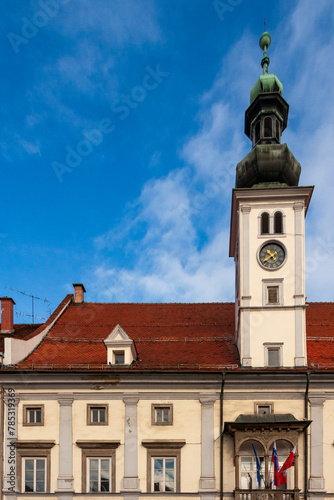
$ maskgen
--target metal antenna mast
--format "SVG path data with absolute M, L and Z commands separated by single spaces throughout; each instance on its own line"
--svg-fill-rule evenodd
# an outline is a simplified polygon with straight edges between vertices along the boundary
M 15 289 L 11 287 L 9 287 L 5 285 L 5 288 L 9 289 L 26 296 L 31 297 L 32 301 L 32 315 L 31 313 L 32 321 L 33 325 L 34 323 L 34 317 L 35 319 L 34 312 L 34 299 L 41 300 L 49 304 L 50 304 L 50 301 L 47 299 L 43 299 L 37 296 L 18 290 Z

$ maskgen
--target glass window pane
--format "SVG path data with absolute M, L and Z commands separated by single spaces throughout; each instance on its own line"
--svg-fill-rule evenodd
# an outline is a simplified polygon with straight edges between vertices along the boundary
M 98 481 L 90 481 L 90 492 L 98 492 Z
M 29 470 L 26 470 L 25 475 L 25 481 L 31 482 L 32 481 L 33 481 L 34 476 L 34 472 Z
M 91 418 L 92 422 L 98 422 L 98 410 L 96 409 L 92 409 L 91 412 Z
M 99 412 L 99 420 L 100 422 L 104 422 L 106 421 L 105 416 L 105 409 L 100 409 Z
M 109 479 L 103 479 L 105 480 L 101 480 L 101 491 L 109 492 L 110 490 L 109 483 Z
M 37 409 L 35 415 L 36 417 L 35 422 L 37 423 L 41 423 L 41 409 Z
M 170 410 L 169 408 L 165 408 L 163 411 L 163 421 L 165 422 L 169 422 L 169 418 Z
M 268 349 L 268 365 L 271 366 L 279 366 L 279 349 Z
M 44 481 L 36 481 L 36 491 L 39 492 L 44 492 L 45 490 Z
M 33 492 L 33 482 L 27 481 L 25 483 L 25 492 Z
M 25 462 L 25 467 L 26 471 L 29 470 L 33 470 L 34 468 L 34 460 L 28 459 L 26 459 Z

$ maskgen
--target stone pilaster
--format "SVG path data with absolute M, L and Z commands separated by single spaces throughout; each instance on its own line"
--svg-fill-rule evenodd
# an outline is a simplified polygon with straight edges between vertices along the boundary
M 72 441 L 73 443 L 72 426 L 72 408 L 73 398 L 59 398 L 58 401 L 60 407 L 59 422 L 59 472 L 57 480 L 57 490 L 56 490 L 58 499 L 65 500 L 71 500 L 73 497 L 73 448 Z
M 309 491 L 310 500 L 323 500 L 325 493 L 325 481 L 323 473 L 323 407 L 326 399 L 320 396 L 309 396 L 310 408 L 310 419 L 312 420 L 310 438 L 310 468 Z
M 125 405 L 125 420 L 124 443 L 124 476 L 121 485 L 121 491 L 124 496 L 124 500 L 131 498 L 131 500 L 135 500 L 137 498 L 140 491 L 140 486 L 138 474 L 138 453 L 137 430 L 137 404 L 139 399 L 138 394 L 129 394 L 122 399 Z
M 250 293 L 250 218 L 251 206 L 246 204 L 241 206 L 242 220 L 242 285 L 241 300 L 244 307 L 249 307 L 251 298 Z M 250 324 L 249 311 L 244 311 L 243 316 L 243 321 L 241 325 L 241 330 L 242 362 L 241 360 L 243 366 L 252 366 L 252 360 L 250 350 Z
M 216 481 L 214 469 L 214 404 L 216 400 L 216 394 L 200 394 L 201 412 L 201 473 L 199 489 L 202 500 L 214 500 L 216 491 Z

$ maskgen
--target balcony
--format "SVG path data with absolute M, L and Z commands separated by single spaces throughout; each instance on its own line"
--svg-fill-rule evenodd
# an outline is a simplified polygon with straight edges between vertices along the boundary
M 289 489 L 282 490 L 262 489 L 254 490 L 256 489 L 248 490 L 244 489 L 242 490 L 235 490 L 235 499 L 238 500 L 299 500 L 299 496 L 300 490 L 296 489 L 288 490 Z

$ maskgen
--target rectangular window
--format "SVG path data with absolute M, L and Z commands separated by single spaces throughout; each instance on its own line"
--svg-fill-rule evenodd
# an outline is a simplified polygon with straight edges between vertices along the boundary
M 173 405 L 169 404 L 170 405 L 158 404 L 153 404 L 152 407 L 152 425 L 172 425 L 173 421 Z
M 267 289 L 267 304 L 279 304 L 279 287 L 277 286 L 268 286 Z
M 46 458 L 23 458 L 24 466 L 24 476 L 23 492 L 46 492 Z
M 157 458 L 152 458 L 152 467 L 153 471 L 152 478 L 152 491 L 157 492 L 168 492 L 166 491 L 175 492 L 176 490 L 176 480 L 175 476 L 176 462 L 176 457 L 159 457 Z
M 89 492 L 111 492 L 111 458 L 103 457 L 105 458 L 97 457 L 88 457 L 87 460 L 87 481 L 88 479 L 87 490 Z
M 108 425 L 108 405 L 89 405 L 91 404 L 87 405 L 87 425 Z
M 39 426 L 44 425 L 44 405 L 38 406 L 23 405 L 23 425 L 30 426 Z
M 161 440 L 153 441 L 155 440 L 142 441 L 142 445 L 147 449 L 147 493 L 160 492 L 180 492 L 180 473 L 181 449 L 185 444 L 185 440 L 174 440 L 172 439 L 167 442 L 165 440 L 159 441 Z
M 274 278 L 270 279 L 262 279 L 263 297 L 263 306 L 276 306 L 280 305 L 281 307 L 284 303 L 283 284 L 283 279 L 279 278 Z
M 281 367 L 283 364 L 283 343 L 278 342 L 280 343 L 266 343 L 264 344 L 265 352 L 265 366 L 270 367 Z
M 270 403 L 263 402 L 259 403 L 255 403 L 255 413 L 259 415 L 269 415 L 273 413 L 273 403 Z
M 279 359 L 279 348 L 268 348 L 268 366 L 273 366 L 271 367 L 280 366 Z
M 125 355 L 124 351 L 114 351 L 114 364 L 124 364 L 125 362 Z

